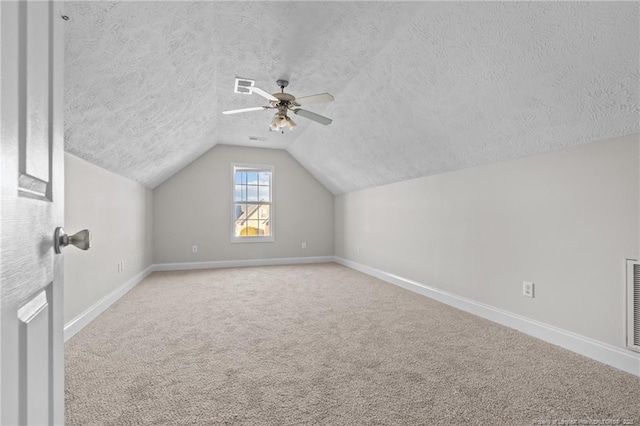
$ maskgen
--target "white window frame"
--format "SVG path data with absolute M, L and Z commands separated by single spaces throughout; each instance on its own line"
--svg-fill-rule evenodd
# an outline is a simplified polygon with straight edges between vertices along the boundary
M 272 165 L 256 164 L 242 163 L 231 163 L 231 183 L 230 187 L 231 191 L 231 216 L 230 225 L 231 243 L 254 243 L 275 242 L 275 213 L 274 209 L 275 201 L 274 195 L 275 167 Z M 270 202 L 261 202 L 261 204 L 269 204 L 270 208 L 269 227 L 270 235 L 266 236 L 249 236 L 239 237 L 235 236 L 235 225 L 236 221 L 235 214 L 236 214 L 235 207 L 236 202 L 235 197 L 235 174 L 238 169 L 255 169 L 270 172 L 270 183 L 269 187 L 270 193 Z

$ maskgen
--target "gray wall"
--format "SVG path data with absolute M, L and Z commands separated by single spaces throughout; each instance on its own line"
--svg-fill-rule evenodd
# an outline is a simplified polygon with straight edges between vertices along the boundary
M 154 189 L 154 258 L 156 263 L 188 262 L 321 256 L 333 254 L 333 196 L 293 158 L 286 151 L 218 145 Z M 231 166 L 232 162 L 274 165 L 275 242 L 231 243 Z M 192 245 L 198 245 L 198 253 L 192 253 Z M 307 243 L 306 250 L 300 249 L 303 241 Z
M 65 152 L 65 230 L 70 234 L 85 228 L 92 230 L 92 249 L 84 251 L 68 246 L 64 251 L 64 267 L 65 277 L 64 300 L 65 309 L 64 318 L 66 324 L 104 297 L 152 264 L 152 191 L 132 181 L 98 167 Z M 124 260 L 124 271 L 118 274 L 117 263 Z
M 624 347 L 625 277 L 625 258 L 638 258 L 639 206 L 639 135 L 633 135 L 507 162 L 478 167 L 339 195 L 335 198 L 335 255 L 601 341 L 620 347 Z M 534 299 L 522 297 L 522 280 L 535 281 L 536 295 Z

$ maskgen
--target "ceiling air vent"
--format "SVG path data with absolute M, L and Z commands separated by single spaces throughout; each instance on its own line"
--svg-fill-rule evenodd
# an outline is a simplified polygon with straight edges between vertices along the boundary
M 249 136 L 249 140 L 254 141 L 266 141 L 267 139 L 266 137 L 254 136 Z
M 640 352 L 640 262 L 633 260 L 627 260 L 627 347 Z
M 252 94 L 252 90 L 250 88 L 254 86 L 255 82 L 254 80 L 240 78 L 236 77 L 235 79 L 234 90 L 235 93 L 246 94 Z

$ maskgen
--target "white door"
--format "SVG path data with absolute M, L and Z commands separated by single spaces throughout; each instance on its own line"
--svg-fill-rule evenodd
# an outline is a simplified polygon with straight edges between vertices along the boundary
M 63 271 L 62 256 L 54 253 L 53 238 L 55 228 L 63 223 L 64 184 L 63 155 L 63 32 L 60 5 L 49 1 L 12 1 L 0 0 L 0 61 L 1 136 L 0 157 L 0 375 L 0 425 L 47 425 L 64 423 Z

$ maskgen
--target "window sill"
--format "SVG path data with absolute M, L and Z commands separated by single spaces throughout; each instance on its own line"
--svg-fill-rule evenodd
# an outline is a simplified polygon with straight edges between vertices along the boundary
M 273 236 L 268 236 L 270 237 L 232 237 L 230 242 L 233 243 L 265 243 L 274 242 L 275 240 Z

